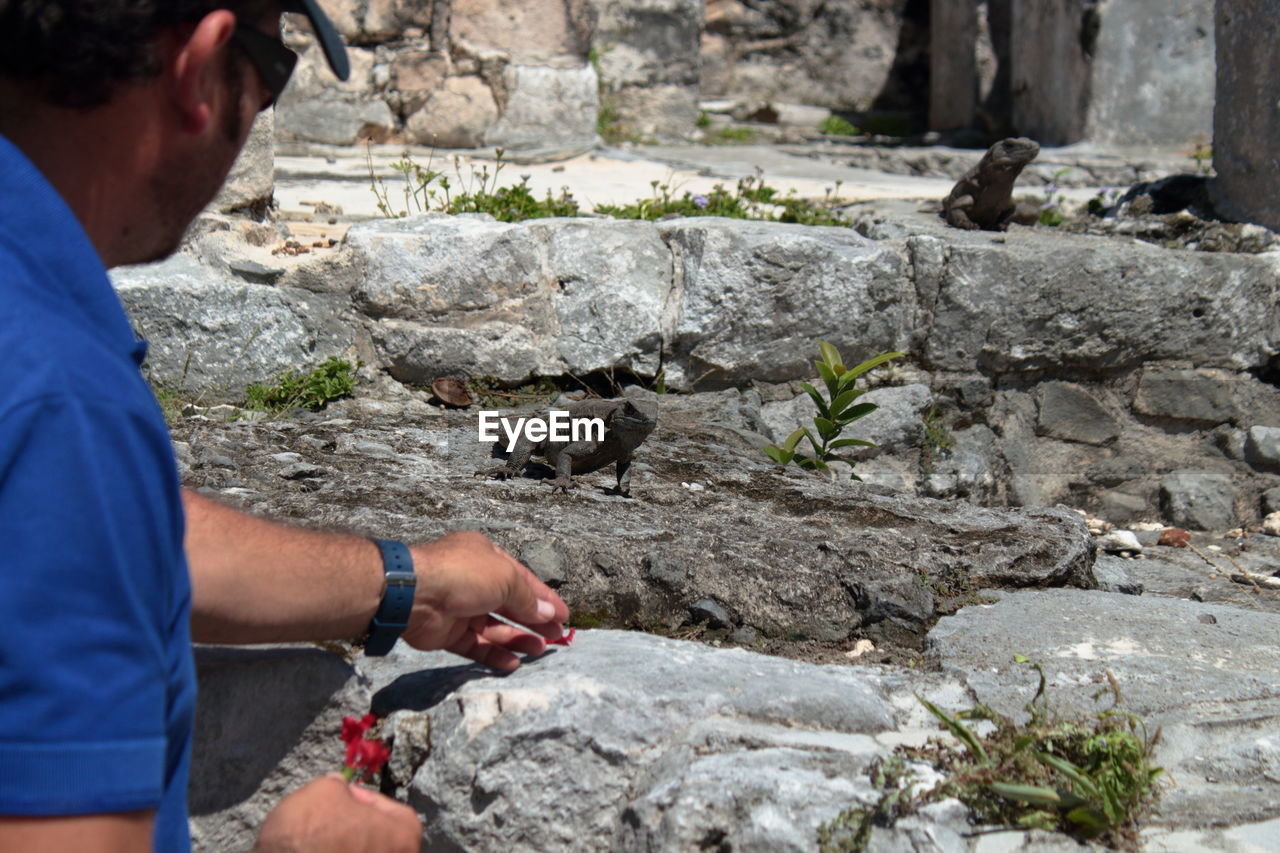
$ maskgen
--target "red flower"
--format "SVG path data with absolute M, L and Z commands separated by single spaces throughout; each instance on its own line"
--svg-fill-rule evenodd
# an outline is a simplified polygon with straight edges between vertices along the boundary
M 558 645 L 569 646 L 573 640 L 576 630 L 576 629 L 570 627 L 569 632 L 556 639 L 549 639 L 545 641 L 549 645 Z
M 371 712 L 358 720 L 353 717 L 344 717 L 342 725 L 341 736 L 347 746 L 345 763 L 342 773 L 348 782 L 358 777 L 368 780 L 380 770 L 390 757 L 390 748 L 379 739 L 369 737 L 368 732 L 377 724 L 377 719 Z

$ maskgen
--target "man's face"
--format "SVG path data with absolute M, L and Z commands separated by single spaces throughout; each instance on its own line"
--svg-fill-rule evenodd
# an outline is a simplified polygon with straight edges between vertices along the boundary
M 174 147 L 157 169 L 150 183 L 151 202 L 155 212 L 156 242 L 147 260 L 161 260 L 177 251 L 190 224 L 218 193 L 245 143 L 258 113 L 272 105 L 275 95 L 243 51 L 232 41 L 224 46 L 224 72 L 221 77 L 209 130 L 191 145 Z M 278 41 L 278 18 L 255 22 L 255 29 Z

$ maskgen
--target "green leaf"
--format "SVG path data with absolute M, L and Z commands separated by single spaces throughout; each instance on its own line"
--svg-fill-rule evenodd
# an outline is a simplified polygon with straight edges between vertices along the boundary
M 877 447 L 876 443 L 867 440 L 850 438 L 845 438 L 832 442 L 829 446 L 830 449 L 836 449 L 841 447 L 856 446 Z
M 833 421 L 826 418 L 819 417 L 814 419 L 815 426 L 817 427 L 819 434 L 825 441 L 828 441 L 840 433 L 841 426 Z
M 1104 813 L 1091 806 L 1081 806 L 1067 812 L 1065 818 L 1075 829 L 1078 834 L 1086 838 L 1091 838 L 1101 833 L 1111 824 Z
M 865 391 L 859 389 L 849 389 L 834 397 L 830 405 L 830 413 L 832 418 L 839 418 L 841 413 L 850 406 L 853 401 Z
M 838 388 L 838 374 L 831 367 L 820 361 L 815 361 L 814 363 L 817 370 L 828 390 L 829 394 L 833 397 L 839 393 Z
M 991 790 L 1003 797 L 1019 802 L 1035 805 L 1056 806 L 1061 803 L 1061 799 L 1057 792 L 1051 789 L 1037 786 L 1020 785 L 997 782 L 993 782 L 989 784 Z
M 844 373 L 844 368 L 840 354 L 835 346 L 823 340 L 818 340 L 819 348 L 824 363 L 833 369 L 836 373 Z
M 846 424 L 863 417 L 878 409 L 878 405 L 874 403 L 861 403 L 851 407 L 841 415 L 841 423 Z
M 830 418 L 830 413 L 826 402 L 812 385 L 806 382 L 800 382 L 802 388 L 813 400 L 818 410 L 820 416 L 826 418 Z
M 949 715 L 940 708 L 917 694 L 916 698 L 932 714 L 959 740 L 964 743 L 974 757 L 981 763 L 986 763 L 989 759 L 985 748 L 973 732 L 957 719 Z
M 792 460 L 794 454 L 785 450 L 772 445 L 768 445 L 761 448 L 768 456 L 776 462 L 785 466 Z
M 902 357 L 906 354 L 899 352 L 889 352 L 880 354 L 868 360 L 861 363 L 849 371 L 855 378 L 872 369 L 892 359 Z
M 807 430 L 802 426 L 791 433 L 784 442 L 782 446 L 786 451 L 790 452 L 794 451 L 801 438 L 807 434 Z
M 1057 770 L 1073 782 L 1077 792 L 1092 799 L 1101 799 L 1101 792 L 1095 782 L 1084 774 L 1080 769 L 1070 762 L 1057 756 L 1042 752 L 1034 752 L 1034 756 L 1043 763 Z

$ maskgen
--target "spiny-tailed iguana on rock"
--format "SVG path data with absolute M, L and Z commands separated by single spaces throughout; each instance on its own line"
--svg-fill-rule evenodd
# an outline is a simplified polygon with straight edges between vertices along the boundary
M 657 425 L 658 405 L 650 401 L 625 399 L 588 399 L 568 406 L 569 418 L 601 418 L 606 430 L 602 441 L 553 441 L 549 439 L 536 442 L 520 436 L 505 466 L 476 472 L 477 476 L 505 479 L 520 475 L 533 454 L 541 454 L 556 471 L 556 478 L 545 482 L 567 494 L 567 490 L 576 486 L 570 474 L 590 473 L 616 462 L 618 490 L 623 495 L 630 494 L 630 469 L 633 453 Z
M 1039 146 L 1035 141 L 1025 138 L 1006 138 L 992 145 L 979 162 L 957 182 L 943 203 L 943 216 L 950 225 L 960 228 L 1005 231 L 1017 207 L 1011 196 L 1013 184 L 1023 168 L 1039 154 Z

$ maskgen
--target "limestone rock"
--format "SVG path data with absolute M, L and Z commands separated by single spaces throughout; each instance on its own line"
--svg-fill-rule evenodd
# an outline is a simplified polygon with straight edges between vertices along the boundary
M 1227 423 L 1235 419 L 1237 412 L 1232 393 L 1235 382 L 1222 376 L 1222 372 L 1147 368 L 1142 371 L 1134 402 L 1134 411 L 1141 415 L 1178 420 L 1207 425 Z
M 1273 471 L 1280 471 L 1280 427 L 1260 426 L 1254 425 L 1248 431 L 1244 451 L 1245 457 L 1251 465 L 1260 470 Z
M 259 114 L 244 146 L 218 195 L 207 209 L 216 212 L 248 211 L 263 212 L 273 201 L 274 175 L 274 110 L 268 110 Z
M 404 793 L 434 818 L 425 825 L 427 847 L 474 850 L 598 850 L 603 840 L 616 837 L 621 848 L 691 849 L 710 834 L 739 849 L 810 850 L 817 827 L 867 791 L 858 771 L 883 749 L 867 736 L 893 726 L 894 714 L 874 678 L 851 668 L 816 667 L 735 650 L 725 651 L 633 633 L 579 631 L 573 643 L 502 677 L 477 667 L 449 665 L 457 658 L 398 649 L 382 661 L 365 665 L 373 680 L 375 713 L 412 708 L 431 717 L 432 752 Z
M 848 364 L 901 346 L 913 299 L 903 287 L 900 260 L 894 252 L 845 229 L 736 221 L 707 216 L 659 223 L 659 233 L 675 252 L 682 289 L 668 375 L 685 382 L 702 376 L 705 387 L 736 385 L 747 379 L 777 381 L 810 375 L 815 337 L 835 344 Z
M 1020 720 L 1035 689 L 1035 673 L 1012 660 L 1015 651 L 1046 667 L 1049 702 L 1087 712 L 1105 709 L 1111 698 L 1094 699 L 1109 669 L 1120 685 L 1126 710 L 1142 715 L 1150 732 L 1162 725 L 1164 734 L 1155 757 L 1180 783 L 1162 792 L 1161 813 L 1177 815 L 1178 822 L 1246 822 L 1272 814 L 1280 783 L 1258 758 L 1258 739 L 1280 726 L 1280 677 L 1275 666 L 1280 614 L 1186 601 L 1067 590 L 1054 592 L 1003 593 L 995 606 L 966 608 L 955 616 L 942 619 L 929 635 L 928 646 L 945 671 L 964 681 L 980 701 Z M 1204 614 L 1214 618 L 1207 624 L 1197 619 Z M 1137 568 L 1146 560 L 1125 563 Z
M 483 135 L 485 145 L 514 150 L 537 148 L 553 148 L 576 152 L 589 149 L 595 145 L 598 104 L 598 87 L 595 69 L 588 64 L 569 68 L 517 65 L 509 65 L 505 68 L 503 85 L 505 96 L 497 120 Z
M 1167 474 L 1160 482 L 1160 497 L 1162 510 L 1168 521 L 1177 526 L 1194 530 L 1225 530 L 1233 526 L 1235 521 L 1234 490 L 1230 477 L 1213 471 L 1182 469 Z
M 474 76 L 456 76 L 447 78 L 442 86 L 430 94 L 421 108 L 406 119 L 405 134 L 413 142 L 445 148 L 467 148 L 481 146 L 485 134 L 498 118 L 498 107 L 491 89 L 481 78 Z
M 1042 383 L 1039 388 L 1039 411 L 1038 430 L 1043 434 L 1065 440 L 1100 445 L 1108 443 L 1118 437 L 1121 430 L 1116 418 L 1107 411 L 1091 393 L 1075 384 L 1055 381 Z

